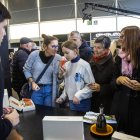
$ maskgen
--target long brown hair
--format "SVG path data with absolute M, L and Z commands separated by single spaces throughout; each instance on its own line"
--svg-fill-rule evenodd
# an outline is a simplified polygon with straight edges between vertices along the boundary
M 140 47 L 140 31 L 139 27 L 135 26 L 126 26 L 128 27 L 124 27 L 121 31 L 122 33 L 122 31 L 124 32 L 125 40 L 125 45 L 126 59 L 129 54 L 130 54 L 130 56 L 132 63 L 135 68 L 138 68 L 138 55 Z
M 42 46 L 43 51 L 44 49 L 44 43 L 48 48 L 48 46 L 51 42 L 51 41 L 55 40 L 59 41 L 58 40 L 56 37 L 47 35 L 46 34 L 42 34 L 43 41 Z

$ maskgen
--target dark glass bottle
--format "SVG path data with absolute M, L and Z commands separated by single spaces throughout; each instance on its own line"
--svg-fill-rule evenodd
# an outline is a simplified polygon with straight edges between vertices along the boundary
M 101 107 L 99 107 L 100 113 L 97 118 L 96 129 L 97 132 L 102 133 L 106 133 L 107 131 L 106 124 L 106 120 L 103 114 L 103 110 L 104 108 L 102 104 L 101 103 Z

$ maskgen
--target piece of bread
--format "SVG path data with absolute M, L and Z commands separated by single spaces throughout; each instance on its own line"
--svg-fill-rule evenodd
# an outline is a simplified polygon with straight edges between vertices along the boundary
M 60 65 L 58 66 L 63 67 L 61 66 L 65 65 L 65 58 L 62 58 L 60 62 Z
M 28 98 L 23 98 L 23 101 L 30 101 L 32 99 Z
M 31 101 L 24 101 L 26 107 L 27 106 L 32 106 L 33 105 Z
M 12 102 L 12 103 L 18 106 L 19 106 L 19 104 L 13 101 Z

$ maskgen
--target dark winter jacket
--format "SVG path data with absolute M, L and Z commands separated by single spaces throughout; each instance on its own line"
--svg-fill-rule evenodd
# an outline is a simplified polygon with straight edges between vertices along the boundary
M 111 105 L 113 96 L 113 91 L 111 90 L 110 83 L 112 79 L 114 65 L 113 58 L 111 52 L 110 53 L 110 54 L 99 61 L 95 63 L 95 62 L 93 58 L 93 56 L 91 56 L 89 61 L 92 71 L 93 75 L 95 79 L 95 82 L 100 85 L 100 92 L 94 92 L 92 93 L 91 104 L 91 111 L 95 112 L 99 112 L 99 108 L 102 103 L 104 107 L 104 112 L 105 114 L 109 114 L 110 112 Z
M 116 91 L 114 95 L 113 102 L 112 100 L 111 114 L 114 114 L 118 120 L 119 121 L 118 126 L 118 131 L 124 131 L 125 133 L 139 137 L 140 137 L 140 91 L 137 91 L 133 90 L 126 86 L 121 84 L 119 85 L 116 84 L 116 79 L 120 76 L 122 76 L 122 60 L 118 55 L 115 59 L 115 65 L 114 69 L 113 78 L 111 84 L 110 84 L 112 89 Z M 129 78 L 132 80 L 135 80 L 139 82 L 140 84 L 140 50 L 139 53 L 139 65 L 137 69 L 135 67 L 133 70 L 132 78 L 128 77 Z
M 12 127 L 12 126 L 11 122 L 7 119 L 1 119 L 1 117 L 3 113 L 3 102 L 4 88 L 4 75 L 3 70 L 1 65 L 1 61 L 0 63 L 0 140 L 5 140 L 6 137 L 10 134 Z
M 85 40 L 83 38 L 81 46 L 79 48 L 79 54 L 80 58 L 81 58 L 86 61 L 88 62 L 90 56 L 93 55 L 93 51 L 89 46 Z
M 30 51 L 22 47 L 21 46 L 15 54 L 14 53 L 13 62 L 13 69 L 12 78 L 13 76 L 12 85 L 13 89 L 19 94 L 22 87 L 27 81 L 24 75 L 23 71 L 23 67 L 30 53 Z

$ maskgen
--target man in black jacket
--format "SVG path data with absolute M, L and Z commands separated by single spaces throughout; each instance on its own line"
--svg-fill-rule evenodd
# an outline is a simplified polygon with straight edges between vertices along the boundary
M 21 98 L 20 96 L 20 92 L 23 85 L 28 82 L 25 77 L 24 73 L 23 72 L 23 67 L 26 61 L 27 60 L 30 53 L 31 52 L 32 44 L 33 41 L 31 39 L 24 37 L 20 39 L 20 46 L 18 50 L 14 55 L 13 60 L 13 69 L 12 78 L 13 78 L 12 82 L 12 86 L 13 88 L 17 93 L 19 97 L 20 98 Z
M 0 61 L 0 140 L 5 140 L 6 137 L 10 134 L 12 127 L 18 124 L 19 120 L 19 115 L 16 110 L 12 110 L 11 114 L 10 112 L 9 114 L 9 109 L 4 107 L 3 109 L 3 103 L 4 87 L 4 75 L 1 63 Z M 7 19 L 11 19 L 11 16 L 9 12 L 4 5 L 0 2 L 0 45 L 3 39 L 3 35 L 4 36 L 6 35 L 5 28 L 7 24 Z
M 87 40 L 82 39 L 80 33 L 77 31 L 72 31 L 69 36 L 69 40 L 72 40 L 76 42 L 74 43 L 76 43 L 79 50 L 79 54 L 80 58 L 81 58 L 86 61 L 88 62 L 89 56 L 93 55 L 93 51 L 89 46 L 86 41 Z

